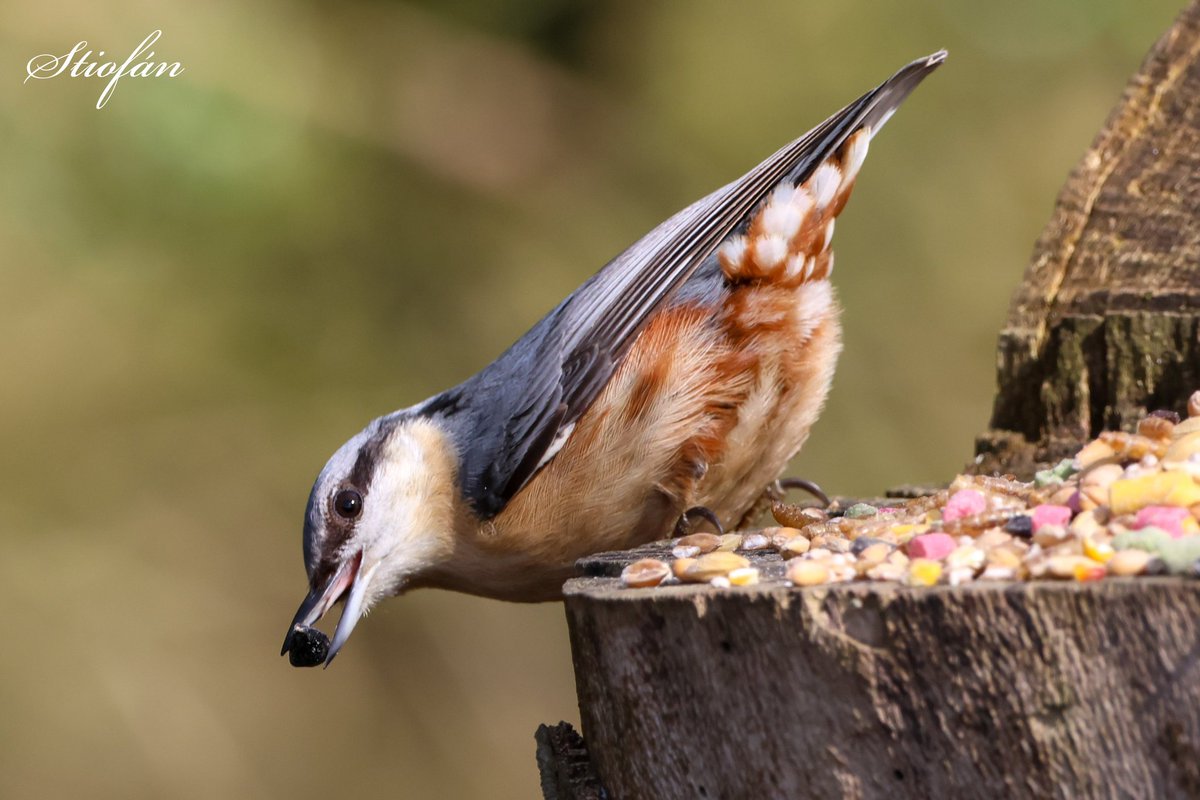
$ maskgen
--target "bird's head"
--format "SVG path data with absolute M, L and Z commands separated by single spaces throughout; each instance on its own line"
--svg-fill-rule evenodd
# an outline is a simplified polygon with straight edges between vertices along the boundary
M 292 646 L 297 626 L 312 626 L 340 599 L 345 602 L 325 663 L 331 662 L 359 620 L 379 600 L 401 593 L 419 575 L 445 561 L 452 551 L 455 510 L 455 483 L 457 459 L 444 434 L 429 420 L 400 414 L 377 419 L 339 448 L 320 473 L 310 493 L 305 516 L 303 545 L 310 590 L 297 611 L 282 650 L 286 653 Z

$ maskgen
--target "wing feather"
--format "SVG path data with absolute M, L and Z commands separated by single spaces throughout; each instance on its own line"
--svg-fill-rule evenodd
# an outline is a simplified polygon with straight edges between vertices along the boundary
M 611 261 L 483 371 L 454 389 L 413 410 L 443 416 L 459 447 L 462 464 L 459 480 L 465 495 L 482 518 L 492 518 L 553 457 L 575 423 L 603 389 L 646 322 L 733 232 L 746 225 L 756 207 L 784 180 L 799 185 L 853 133 L 866 126 L 873 136 L 915 86 L 946 58 L 944 50 L 914 62 L 801 137 L 777 151 L 743 177 L 715 191 L 670 218 Z

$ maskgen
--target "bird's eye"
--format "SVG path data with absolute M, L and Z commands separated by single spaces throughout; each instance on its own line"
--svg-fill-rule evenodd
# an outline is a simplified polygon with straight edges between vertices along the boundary
M 335 496 L 333 505 L 335 510 L 338 515 L 345 519 L 354 519 L 360 515 L 363 507 L 363 500 L 361 495 L 358 491 L 351 489 L 346 489 L 341 491 Z

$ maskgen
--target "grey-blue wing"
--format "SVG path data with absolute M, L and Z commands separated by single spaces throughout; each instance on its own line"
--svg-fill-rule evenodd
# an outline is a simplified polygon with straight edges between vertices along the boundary
M 414 409 L 415 413 L 440 415 L 460 451 L 460 488 L 480 518 L 492 518 L 557 453 L 579 419 L 603 389 L 647 320 L 677 293 L 703 265 L 711 273 L 716 250 L 724 240 L 744 226 L 769 193 L 782 183 L 800 184 L 855 132 L 866 125 L 876 131 L 920 81 L 945 59 L 944 51 L 914 62 L 736 180 L 674 215 L 611 261 L 497 359 L 468 381 Z

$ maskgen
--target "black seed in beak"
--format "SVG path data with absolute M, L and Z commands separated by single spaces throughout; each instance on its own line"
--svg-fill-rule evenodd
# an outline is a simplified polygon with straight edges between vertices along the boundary
M 293 630 L 288 651 L 290 664 L 295 667 L 314 667 L 325 663 L 330 644 L 330 638 L 318 629 L 306 626 L 297 625 Z

